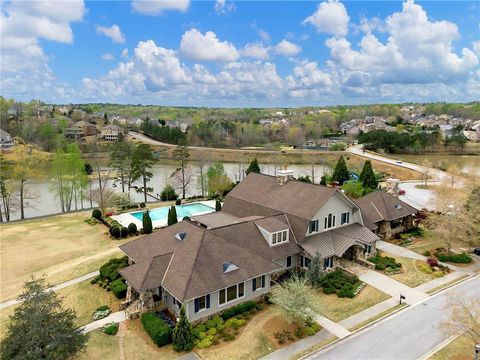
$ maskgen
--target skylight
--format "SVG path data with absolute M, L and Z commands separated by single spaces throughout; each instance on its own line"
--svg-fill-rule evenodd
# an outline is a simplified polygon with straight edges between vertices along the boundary
M 175 238 L 180 241 L 182 241 L 186 238 L 187 234 L 186 232 L 179 232 L 175 234 Z
M 223 265 L 223 273 L 226 273 L 231 272 L 240 268 L 234 264 L 229 262 L 224 262 Z
M 396 210 L 398 210 L 402 208 L 401 204 L 396 204 L 395 207 Z

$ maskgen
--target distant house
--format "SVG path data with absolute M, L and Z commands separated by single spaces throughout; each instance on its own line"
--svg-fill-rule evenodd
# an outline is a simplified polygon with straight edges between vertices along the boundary
M 321 260 L 321 271 L 329 271 L 339 265 L 341 258 L 365 263 L 364 258 L 375 254 L 375 245 L 379 237 L 365 227 L 360 208 L 340 191 L 334 188 L 301 182 L 293 179 L 293 171 L 279 170 L 276 177 L 251 172 L 227 195 L 221 211 L 205 215 L 195 216 L 120 246 L 129 259 L 129 266 L 118 271 L 128 284 L 126 304 L 128 315 L 145 311 L 161 311 L 167 309 L 177 317 L 181 306 L 185 306 L 186 315 L 192 323 L 214 315 L 240 303 L 261 297 L 270 291 L 271 281 L 290 269 L 306 270 L 314 257 L 319 256 Z
M 88 122 L 82 120 L 77 122 L 72 126 L 66 129 L 65 130 L 65 135 L 67 138 L 78 139 L 85 138 L 83 137 L 89 136 L 96 135 L 97 131 L 96 130 L 96 126 Z
M 480 142 L 480 127 L 477 131 L 471 130 L 467 130 L 463 132 L 465 137 L 469 140 L 472 141 L 476 142 Z
M 7 111 L 8 115 L 10 118 L 17 117 L 21 115 L 22 115 L 23 111 L 21 105 L 14 104 L 16 105 L 12 105 Z
M 384 191 L 378 190 L 364 196 L 354 201 L 360 207 L 366 227 L 384 239 L 389 239 L 394 235 L 408 230 L 414 228 L 414 216 L 420 211 L 394 196 Z
M 1 129 L 0 130 L 0 150 L 4 151 L 7 150 L 11 149 L 15 144 L 14 140 L 13 139 L 9 133 Z
M 452 136 L 454 128 L 454 126 L 449 124 L 441 124 L 443 125 L 439 125 L 440 131 L 445 138 Z
M 122 127 L 115 125 L 108 125 L 104 127 L 103 127 L 101 131 L 101 138 L 106 140 L 109 141 L 118 141 L 124 137 L 124 130 Z

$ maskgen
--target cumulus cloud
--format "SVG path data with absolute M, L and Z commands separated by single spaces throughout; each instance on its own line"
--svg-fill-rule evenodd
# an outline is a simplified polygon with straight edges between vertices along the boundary
M 124 43 L 125 39 L 124 35 L 121 31 L 120 27 L 115 24 L 110 27 L 101 26 L 97 25 L 96 28 L 97 33 L 102 34 L 108 37 L 115 43 Z
M 241 51 L 241 55 L 247 57 L 255 59 L 263 60 L 267 60 L 271 57 L 269 53 L 271 48 L 267 46 L 266 46 L 261 42 L 255 42 L 257 43 L 252 43 L 246 44 L 244 48 Z
M 310 24 L 316 28 L 317 32 L 328 33 L 337 36 L 345 36 L 348 32 L 348 27 L 350 18 L 344 5 L 337 0 L 329 0 L 319 4 L 315 13 L 308 17 L 303 22 L 303 24 Z
M 290 42 L 285 39 L 284 39 L 276 45 L 273 50 L 275 54 L 286 56 L 292 56 L 296 55 L 301 52 L 302 48 L 294 43 Z
M 204 34 L 194 28 L 185 32 L 182 37 L 180 45 L 180 49 L 184 55 L 194 60 L 205 61 L 234 61 L 239 57 L 239 53 L 235 46 L 231 43 L 226 41 L 220 41 L 214 32 L 208 31 Z
M 128 58 L 129 54 L 129 52 L 128 48 L 126 48 L 122 50 L 121 54 L 122 58 Z
M 134 0 L 132 3 L 132 7 L 135 12 L 142 14 L 151 16 L 158 15 L 162 13 L 167 10 L 175 10 L 184 12 L 188 10 L 190 4 L 190 0 Z
M 102 54 L 101 59 L 102 57 L 102 60 L 110 61 L 114 60 L 114 55 L 110 53 L 104 53 L 106 54 Z

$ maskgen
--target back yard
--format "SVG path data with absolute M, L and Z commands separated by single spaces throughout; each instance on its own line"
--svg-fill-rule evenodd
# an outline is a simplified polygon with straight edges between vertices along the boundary
M 46 274 L 48 283 L 56 284 L 80 276 L 98 269 L 100 265 L 110 258 L 121 254 L 117 247 L 124 242 L 131 241 L 131 237 L 126 240 L 113 240 L 108 236 L 106 227 L 100 224 L 92 226 L 83 221 L 92 214 L 86 211 L 6 224 L 0 226 L 2 237 L 0 245 L 1 270 L 0 279 L 2 286 L 0 296 L 0 301 L 12 299 L 20 294 L 24 282 L 30 278 L 32 274 L 38 276 Z

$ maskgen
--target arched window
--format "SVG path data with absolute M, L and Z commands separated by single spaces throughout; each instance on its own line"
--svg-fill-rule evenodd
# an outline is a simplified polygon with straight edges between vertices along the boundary
M 325 229 L 327 229 L 331 228 L 335 226 L 335 216 L 333 214 L 329 214 L 324 220 Z

